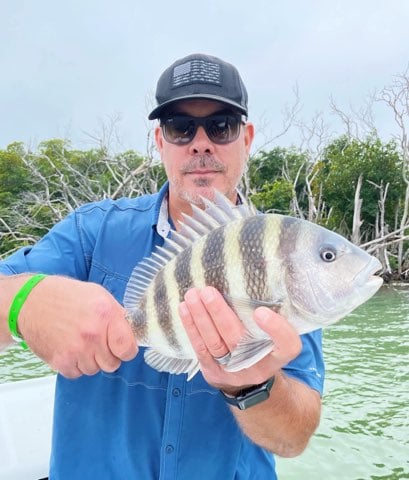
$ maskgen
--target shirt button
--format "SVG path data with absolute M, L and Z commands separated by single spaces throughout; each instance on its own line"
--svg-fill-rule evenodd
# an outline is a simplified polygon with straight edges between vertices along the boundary
M 173 453 L 174 449 L 175 448 L 171 445 L 167 445 L 165 449 L 166 453 L 169 454 Z
M 178 388 L 174 388 L 172 392 L 173 396 L 177 397 L 180 396 L 181 392 L 182 391 Z

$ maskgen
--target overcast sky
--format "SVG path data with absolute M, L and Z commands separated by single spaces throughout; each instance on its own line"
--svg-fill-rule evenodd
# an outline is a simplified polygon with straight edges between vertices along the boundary
M 249 92 L 250 119 L 258 126 L 265 122 L 273 135 L 279 132 L 285 105 L 293 102 L 293 88 L 297 84 L 303 108 L 301 116 L 307 120 L 318 111 L 327 111 L 331 94 L 343 109 L 362 105 L 367 94 L 392 82 L 394 75 L 405 71 L 409 62 L 409 0 L 213 0 L 199 1 L 157 0 L 0 0 L 0 149 L 15 141 L 22 141 L 32 145 L 50 138 L 67 138 L 80 148 L 91 147 L 91 135 L 101 136 L 101 125 L 116 117 L 121 118 L 116 127 L 121 141 L 119 149 L 132 148 L 144 153 L 149 123 L 145 118 L 151 106 L 157 79 L 163 70 L 175 60 L 191 53 L 202 52 L 221 57 L 237 66 Z M 381 112 L 376 121 L 386 135 L 393 130 L 392 116 Z

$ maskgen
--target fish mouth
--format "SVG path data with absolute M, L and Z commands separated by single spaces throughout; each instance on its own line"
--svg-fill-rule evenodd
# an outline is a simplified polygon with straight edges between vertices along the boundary
M 350 305 L 346 299 L 344 304 L 335 302 L 333 305 L 326 304 L 316 290 L 314 279 L 308 276 L 308 280 L 311 289 L 314 294 L 315 301 L 318 308 L 315 313 L 305 312 L 310 319 L 314 322 L 324 326 L 330 325 L 343 318 L 360 305 L 365 302 L 374 295 L 383 283 L 383 279 L 375 274 L 382 269 L 382 265 L 377 258 L 373 257 L 366 267 L 363 268 L 352 280 L 352 289 L 355 295 L 355 301 Z M 323 320 L 323 314 L 327 317 Z
M 374 275 L 368 279 L 366 283 L 366 287 L 370 288 L 374 288 L 378 289 L 383 283 L 383 279 L 381 277 Z
M 357 287 L 370 287 L 379 285 L 380 286 L 383 282 L 382 278 L 375 273 L 382 271 L 382 265 L 380 261 L 376 258 L 372 256 L 371 262 L 360 272 L 356 276 L 353 280 L 357 285 Z

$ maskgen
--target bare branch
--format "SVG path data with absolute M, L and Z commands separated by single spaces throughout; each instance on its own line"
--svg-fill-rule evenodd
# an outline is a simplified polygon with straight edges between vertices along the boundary
M 255 156 L 268 148 L 280 138 L 284 136 L 296 122 L 296 119 L 301 110 L 301 106 L 298 86 L 296 83 L 293 88 L 294 100 L 291 105 L 286 104 L 282 111 L 282 117 L 283 117 L 281 130 L 274 135 L 270 130 L 267 134 L 267 123 L 265 119 L 261 118 L 257 124 L 258 135 L 264 137 L 264 141 L 256 150 L 253 154 Z

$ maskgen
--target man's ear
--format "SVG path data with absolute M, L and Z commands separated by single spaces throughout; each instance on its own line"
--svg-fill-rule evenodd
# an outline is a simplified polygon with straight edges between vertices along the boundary
M 254 125 L 249 122 L 244 125 L 245 129 L 244 134 L 244 138 L 245 144 L 247 154 L 249 154 L 254 137 L 255 133 Z
M 162 131 L 160 127 L 161 126 L 156 126 L 155 129 L 154 134 L 156 146 L 160 154 L 161 150 L 162 152 L 163 146 L 163 138 Z

